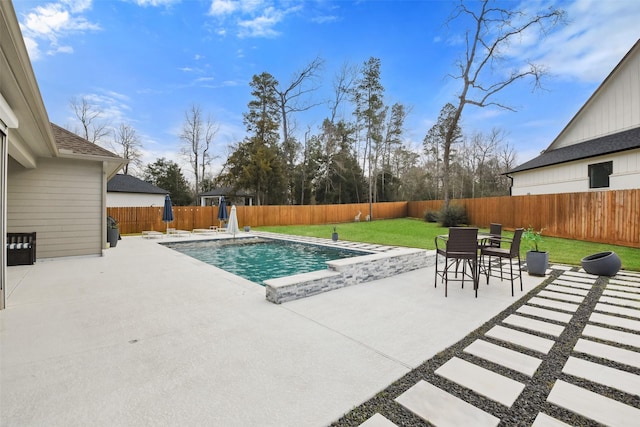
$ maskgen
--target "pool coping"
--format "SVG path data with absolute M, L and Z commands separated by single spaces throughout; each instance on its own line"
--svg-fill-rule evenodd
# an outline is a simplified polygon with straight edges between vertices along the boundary
M 260 232 L 261 237 L 320 245 L 346 249 L 371 252 L 370 254 L 335 260 L 326 262 L 328 270 L 323 270 L 277 278 L 265 280 L 266 299 L 272 303 L 279 304 L 323 293 L 342 288 L 389 277 L 414 270 L 435 265 L 436 252 L 420 249 L 388 246 L 342 241 L 335 242 L 327 239 L 311 238 L 278 235 L 271 233 Z
M 327 261 L 327 269 L 291 275 L 278 278 L 264 280 L 265 297 L 269 302 L 280 304 L 346 287 L 369 282 L 422 268 L 434 266 L 436 252 L 421 249 L 354 242 L 342 240 L 336 241 L 321 238 L 290 235 L 261 231 L 252 230 L 234 238 L 238 240 L 259 237 L 267 239 L 285 241 L 363 252 L 367 254 L 337 260 Z M 216 235 L 214 239 L 209 236 L 190 236 L 190 239 L 172 239 L 163 243 L 193 242 L 195 240 L 229 240 L 231 236 Z

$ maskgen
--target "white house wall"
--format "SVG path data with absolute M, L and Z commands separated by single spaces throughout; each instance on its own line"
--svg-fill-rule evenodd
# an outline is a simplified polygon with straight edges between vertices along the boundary
M 640 149 L 625 152 L 556 165 L 527 171 L 519 172 L 512 188 L 512 195 L 545 194 L 579 192 L 607 190 L 637 189 L 640 184 Z M 610 177 L 610 187 L 598 189 L 589 189 L 588 165 L 607 161 L 613 161 L 613 173 Z
M 56 158 L 40 158 L 36 169 L 26 169 L 10 157 L 8 166 L 7 211 L 7 232 L 37 232 L 37 259 L 70 256 L 101 254 L 106 226 L 103 222 L 103 178 L 102 163 Z
M 135 193 L 113 192 L 107 192 L 106 201 L 108 207 L 141 207 L 160 206 L 164 206 L 165 195 L 161 194 L 145 194 Z
M 640 49 L 627 57 L 626 61 L 622 62 L 619 67 L 602 85 L 555 140 L 552 145 L 554 149 L 571 145 L 605 135 L 615 133 L 640 126 Z

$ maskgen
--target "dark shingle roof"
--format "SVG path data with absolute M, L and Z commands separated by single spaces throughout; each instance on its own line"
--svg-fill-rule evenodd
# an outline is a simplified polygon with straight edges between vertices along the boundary
M 539 156 L 514 168 L 506 173 L 513 173 L 584 159 L 628 150 L 640 148 L 640 127 L 600 137 L 580 143 L 560 148 L 546 151 Z
M 107 182 L 107 192 L 121 192 L 134 193 L 157 194 L 168 194 L 169 192 L 143 180 L 129 175 L 117 174 Z
M 119 158 L 119 156 L 63 128 L 51 122 L 51 126 L 56 144 L 59 150 L 69 150 L 74 154 L 91 155 L 105 157 Z

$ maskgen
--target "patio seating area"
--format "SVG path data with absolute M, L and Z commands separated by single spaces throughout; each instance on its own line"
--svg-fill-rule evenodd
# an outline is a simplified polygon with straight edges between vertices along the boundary
M 8 268 L 7 307 L 1 314 L 0 412 L 4 423 L 14 425 L 135 425 L 139 424 L 247 426 L 323 426 L 336 422 L 355 407 L 365 425 L 404 425 L 397 419 L 408 419 L 418 426 L 428 416 L 412 402 L 429 402 L 419 394 L 424 385 L 416 378 L 427 378 L 432 387 L 439 388 L 489 414 L 493 406 L 475 387 L 468 393 L 476 400 L 470 400 L 447 370 L 466 357 L 463 350 L 482 333 L 489 342 L 496 330 L 524 328 L 512 311 L 539 310 L 536 300 L 551 300 L 563 280 L 579 284 L 559 269 L 546 279 L 522 275 L 524 291 L 511 296 L 508 282 L 492 278 L 489 285 L 483 283 L 477 299 L 470 287 L 451 286 L 445 299 L 442 289 L 433 287 L 434 268 L 429 267 L 277 305 L 266 301 L 263 287 L 157 244 L 160 240 L 124 236 L 117 249 L 107 250 L 103 257 L 38 261 L 35 265 Z M 399 418 L 392 413 L 370 409 L 369 401 L 400 379 L 404 379 Z M 560 406 L 566 385 L 559 385 L 549 398 Z M 498 405 L 493 417 L 509 413 Z M 621 328 L 634 327 L 634 323 L 626 318 Z M 188 239 L 212 238 L 193 234 Z M 445 376 L 447 384 L 432 379 Z M 600 296 L 599 304 L 612 305 L 604 299 Z M 219 232 L 214 238 L 231 238 Z M 524 381 L 518 374 L 513 380 Z

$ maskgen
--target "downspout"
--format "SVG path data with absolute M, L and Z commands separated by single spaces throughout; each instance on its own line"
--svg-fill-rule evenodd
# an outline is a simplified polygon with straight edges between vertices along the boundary
M 512 175 L 511 177 L 508 173 L 503 174 L 510 180 L 509 191 L 509 196 L 512 196 L 513 178 Z

